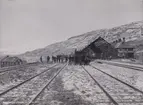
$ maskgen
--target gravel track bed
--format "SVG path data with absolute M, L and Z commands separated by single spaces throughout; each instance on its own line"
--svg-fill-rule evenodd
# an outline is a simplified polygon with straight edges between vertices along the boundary
M 39 67 L 44 65 L 40 63 L 35 63 L 37 64 L 26 64 L 13 66 L 6 67 L 0 68 L 0 73 L 1 71 L 14 70 L 18 70 L 20 68 L 32 67 L 36 67 L 39 66 Z
M 10 71 L 2 73 L 0 73 L 0 92 L 1 92 L 12 87 L 21 82 L 28 79 L 29 78 L 39 73 L 52 66 L 53 65 L 39 65 L 37 66 L 28 66 L 21 68 L 17 69 L 19 70 Z
M 143 72 L 139 71 L 137 71 L 130 69 L 119 67 L 106 64 L 101 64 L 93 63 L 93 67 L 94 65 L 99 68 L 105 72 L 108 72 L 106 73 L 110 74 L 115 77 L 133 86 L 143 91 Z
M 53 68 L 37 77 L 27 82 L 19 87 L 12 90 L 6 94 L 0 97 L 1 101 L 1 102 L 5 103 L 9 102 L 14 104 L 11 105 L 15 104 L 14 105 L 17 103 L 23 103 L 25 105 L 25 103 L 27 103 L 41 88 L 51 77 L 52 76 L 53 76 L 58 69 L 60 67 L 56 66 L 58 67 Z M 10 105 L 12 104 L 7 104 Z
M 110 101 L 106 95 L 103 92 L 88 75 L 84 71 L 80 66 L 69 66 L 63 70 L 58 76 L 51 84 L 48 88 L 44 90 L 44 91 L 35 102 L 33 105 L 112 105 L 110 102 Z
M 122 105 L 129 105 L 127 104 L 130 103 L 136 103 L 141 102 L 139 103 L 143 104 L 143 95 L 138 92 L 137 92 L 123 84 L 114 79 L 113 79 L 110 77 L 96 70 L 91 67 L 87 66 L 86 68 L 92 75 L 100 84 L 113 98 L 116 102 L 120 103 L 127 103 Z M 138 104 L 133 104 L 136 105 L 140 105 Z M 119 104 L 121 105 L 123 104 Z

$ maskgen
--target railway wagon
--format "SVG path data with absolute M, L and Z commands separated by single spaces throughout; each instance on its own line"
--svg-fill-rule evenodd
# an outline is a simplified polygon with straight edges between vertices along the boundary
M 4 57 L 3 59 L 1 59 L 0 63 L 0 67 L 6 67 L 20 65 L 26 63 L 26 61 L 24 61 L 21 59 L 15 56 L 11 57 L 9 56 Z

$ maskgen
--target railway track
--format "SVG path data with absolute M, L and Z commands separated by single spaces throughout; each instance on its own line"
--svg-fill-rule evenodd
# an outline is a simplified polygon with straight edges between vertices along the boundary
M 24 67 L 22 67 L 20 69 L 20 67 L 14 70 L 5 71 L 2 73 L 0 73 L 0 93 L 3 92 L 3 91 L 8 89 L 15 85 L 20 83 L 20 82 L 24 81 L 33 76 L 47 69 L 48 68 L 52 67 L 54 64 L 50 65 L 49 64 L 47 65 L 43 64 L 45 65 L 41 64 L 43 65 L 32 66 L 34 65 L 30 66 L 32 65 Z
M 41 94 L 51 83 L 58 75 L 67 65 L 67 64 L 63 66 L 51 79 L 47 82 L 45 86 L 43 86 L 41 90 L 34 96 L 28 104 L 25 105 L 32 105 L 36 102 L 35 101 Z
M 56 68 L 53 68 L 57 66 L 58 65 L 55 65 L 44 71 L 36 75 L 21 83 L 17 85 L 12 88 L 11 88 L 0 94 L 1 99 L 2 98 L 5 97 L 9 99 L 12 103 L 12 104 L 29 105 L 33 104 L 33 101 L 37 100 L 36 99 L 49 84 L 50 86 L 50 84 L 56 77 L 64 68 L 67 64 L 63 66 L 60 70 Z M 15 96 L 12 100 L 11 97 L 14 95 Z M 46 85 L 43 87 L 42 87 L 45 83 Z M 56 75 L 53 74 L 57 73 L 56 74 Z M 5 101 L 5 100 L 6 99 L 2 100 Z M 6 100 L 7 102 L 7 99 Z
M 103 83 L 101 82 L 105 83 L 101 85 L 103 86 L 103 88 L 105 87 L 107 91 L 108 90 L 110 93 L 110 94 L 108 93 L 111 97 L 112 96 L 112 100 L 113 98 L 116 103 L 113 103 L 116 105 L 117 102 L 117 104 L 126 103 L 128 105 L 130 102 L 130 104 L 133 103 L 133 105 L 142 105 L 143 103 L 143 91 L 142 91 L 131 85 L 111 75 L 103 71 L 102 70 L 95 67 L 91 65 L 89 66 L 92 67 L 95 71 L 96 69 L 96 74 L 97 72 L 96 76 L 97 74 L 98 76 L 98 72 L 100 76 L 99 77 L 97 76 L 99 80 L 100 79 L 105 77 L 104 81 L 105 80 L 104 82 L 103 80 L 99 82 Z M 115 90 L 118 89 L 118 87 L 120 91 L 125 90 L 124 95 L 122 95 Z M 110 87 L 107 86 L 111 84 L 113 84 L 114 88 Z M 109 84 L 105 86 L 106 83 L 110 83 Z M 124 97 L 129 97 L 126 99 L 124 99 Z M 89 75 L 89 72 L 87 70 L 85 71 L 88 72 Z M 101 75 L 103 77 L 100 77 Z M 93 79 L 95 78 L 93 77 L 92 77 Z M 111 80 L 112 82 L 109 81 Z M 114 84 L 112 83 L 116 83 Z M 111 93 L 112 95 L 110 95 Z M 118 93 L 118 97 L 117 95 Z M 111 88 L 113 89 L 110 89 Z M 114 92 L 115 91 L 115 94 Z
M 102 70 L 95 67 L 91 65 L 90 66 L 99 71 L 106 75 L 107 75 L 112 78 L 122 83 L 123 84 L 124 84 L 129 87 L 135 90 L 136 91 L 141 92 L 139 93 L 143 94 L 143 91 L 142 91 L 131 85 L 113 76 L 103 71 Z
M 131 85 L 123 81 L 104 71 L 98 68 L 91 65 L 90 66 L 82 66 L 82 67 L 84 70 L 91 78 L 97 85 L 107 97 L 109 100 L 108 105 L 143 105 L 143 91 L 142 91 Z M 55 65 L 46 70 L 16 85 L 0 93 L 0 98 L 12 96 L 12 93 L 18 92 L 15 94 L 17 94 L 16 97 L 13 97 L 12 101 L 16 103 L 11 105 L 13 105 L 17 104 L 24 105 L 35 105 L 37 101 L 38 102 L 39 102 L 38 98 L 42 96 L 39 95 L 44 94 L 44 90 L 48 88 L 49 86 L 53 81 L 60 73 L 66 66 L 67 64 L 63 65 L 65 66 L 58 68 L 57 70 L 51 69 L 53 68 L 57 66 L 58 65 Z M 25 95 L 24 97 L 17 93 L 22 93 L 22 91 Z M 36 89 L 32 89 L 34 83 L 36 87 Z M 92 71 L 88 70 L 88 67 L 92 68 L 93 69 Z M 26 104 L 22 102 L 25 100 L 27 100 Z M 117 87 L 118 88 L 118 86 L 120 91 L 116 91 Z M 26 95 L 27 93 L 31 95 L 28 96 Z M 21 102 L 18 100 L 22 100 Z M 93 72 L 94 70 L 95 72 L 95 73 Z M 46 76 L 49 75 L 49 77 Z M 52 71 L 54 72 L 49 72 Z M 32 90 L 32 94 L 31 92 Z M 110 85 L 111 84 L 113 85 Z
M 85 71 L 93 80 L 99 87 L 106 95 L 114 105 L 119 105 L 108 92 L 103 88 L 100 84 L 88 71 L 89 70 L 84 69 L 86 68 L 82 66 L 82 67 Z
M 130 69 L 143 72 L 143 67 L 134 66 L 122 64 L 112 63 L 104 62 L 102 63 L 107 63 L 105 64 L 116 66 Z
M 5 68 L 0 69 L 0 73 L 2 73 L 10 71 L 15 71 L 20 68 L 24 68 L 24 65 L 19 65 L 21 66 L 13 66 Z
M 31 64 L 29 63 L 27 64 L 19 65 L 6 67 L 2 68 L 0 68 L 0 73 L 4 73 L 10 71 L 15 71 L 19 69 L 20 68 L 25 68 L 29 66 L 29 65 L 32 66 L 37 66 L 37 64 L 33 63 L 35 64 Z
M 22 82 L 17 84 L 18 85 L 15 85 L 8 89 L 0 93 L 0 98 L 3 94 L 4 95 L 10 91 L 14 89 L 19 87 L 29 81 L 35 78 L 44 73 L 48 71 L 54 67 L 58 65 L 57 64 L 53 66 L 35 75 L 26 80 Z

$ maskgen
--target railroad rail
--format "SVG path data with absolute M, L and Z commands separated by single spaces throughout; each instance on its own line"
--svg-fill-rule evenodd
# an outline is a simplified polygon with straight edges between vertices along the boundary
M 43 86 L 43 88 L 36 94 L 34 98 L 30 99 L 32 100 L 26 105 L 32 105 L 34 102 L 40 95 L 51 83 L 60 73 L 67 65 L 69 63 L 66 63 L 55 75 L 51 78 L 45 86 Z
M 107 63 L 105 64 L 116 66 L 130 69 L 143 72 L 143 67 L 134 66 L 130 65 L 120 64 L 114 63 L 104 62 L 102 63 Z
M 2 73 L 10 71 L 15 71 L 21 67 L 22 68 L 24 68 L 26 66 L 33 65 L 31 66 L 35 65 L 35 63 L 28 63 L 26 64 L 18 65 L 12 66 L 1 68 L 0 69 L 0 73 Z M 38 65 L 36 65 L 36 66 L 37 66 Z M 6 69 L 6 70 L 5 71 L 5 69 Z
M 104 89 L 96 79 L 85 69 L 86 68 L 82 66 L 82 67 L 85 71 L 93 80 L 99 87 L 106 95 L 114 105 L 119 105 L 108 92 Z
M 0 73 L 2 73 L 10 71 L 16 71 L 18 68 L 11 70 L 4 70 L 0 71 Z
M 23 65 L 16 65 L 18 66 L 14 66 L 3 68 L 0 70 L 0 73 L 2 73 L 10 71 L 15 71 L 21 67 L 22 68 L 25 66 Z M 6 70 L 5 71 L 5 69 L 6 69 Z
M 143 91 L 142 91 L 139 89 L 121 80 L 105 72 L 100 69 L 95 67 L 95 66 L 90 65 L 91 67 L 97 70 L 110 77 L 114 79 L 123 84 L 127 86 L 140 93 L 143 94 Z
M 44 73 L 57 66 L 58 64 L 55 65 L 45 70 L 40 73 L 39 73 L 34 76 L 33 76 L 26 80 L 8 89 L 0 93 L 0 96 L 4 95 L 10 91 L 21 86 L 22 85 L 35 78 L 38 76 L 39 76 Z

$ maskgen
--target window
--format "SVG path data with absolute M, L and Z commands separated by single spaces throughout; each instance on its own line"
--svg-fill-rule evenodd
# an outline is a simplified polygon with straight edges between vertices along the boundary
M 129 48 L 128 51 L 133 51 L 133 48 Z

